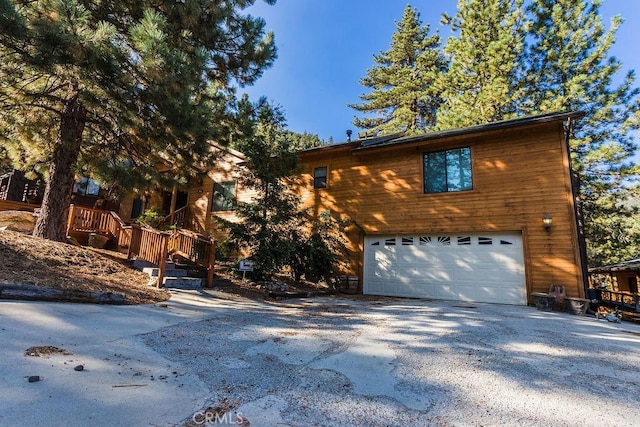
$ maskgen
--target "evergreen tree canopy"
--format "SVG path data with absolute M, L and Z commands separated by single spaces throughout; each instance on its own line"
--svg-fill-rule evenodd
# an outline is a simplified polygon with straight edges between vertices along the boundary
M 435 83 L 440 73 L 444 71 L 447 65 L 440 48 L 441 39 L 437 34 L 429 35 L 429 25 L 423 27 L 418 12 L 407 4 L 401 21 L 396 23 L 396 31 L 393 36 L 390 49 L 373 56 L 375 65 L 367 71 L 366 76 L 359 82 L 371 91 L 360 96 L 362 103 L 349 105 L 360 112 L 373 113 L 375 117 L 365 118 L 355 118 L 353 123 L 367 134 L 389 134 L 403 131 L 409 134 L 421 133 L 435 125 L 436 113 L 441 102 L 441 98 Z
M 307 149 L 320 147 L 328 144 L 325 141 L 321 140 L 317 134 L 312 134 L 307 132 L 299 133 L 287 130 L 286 133 L 287 137 L 290 141 L 290 149 L 293 151 L 301 151 Z
M 442 89 L 443 102 L 437 114 L 437 128 L 441 129 L 454 128 L 511 118 L 515 115 L 516 105 L 521 95 L 517 89 L 517 77 L 518 61 L 523 50 L 524 26 L 522 0 L 458 0 L 458 13 L 452 18 L 445 15 L 444 21 L 450 24 L 455 35 L 448 39 L 444 49 L 450 60 L 450 66 L 447 72 L 441 75 L 440 85 Z
M 636 258 L 640 250 L 640 228 L 638 224 L 637 188 L 638 166 L 633 164 L 632 158 L 637 149 L 633 134 L 637 128 L 638 88 L 634 86 L 634 72 L 629 72 L 620 84 L 615 85 L 614 80 L 622 64 L 608 53 L 615 40 L 615 34 L 622 21 L 620 17 L 613 18 L 611 27 L 606 31 L 599 12 L 600 0 L 588 3 L 583 0 L 533 0 L 530 8 L 533 24 L 525 65 L 526 97 L 522 102 L 533 112 L 582 110 L 587 115 L 575 124 L 571 141 L 572 165 L 580 180 L 580 201 L 585 217 L 585 227 L 589 261 L 593 265 L 620 261 L 631 256 Z
M 11 1 L 1 0 L 0 8 L 0 139 L 17 167 L 32 168 L 49 167 L 43 209 L 33 234 L 57 240 L 64 239 L 65 211 L 69 204 L 75 169 L 78 164 L 87 168 L 92 175 L 119 165 L 120 171 L 148 179 L 160 159 L 176 172 L 189 170 L 188 166 L 210 154 L 208 140 L 225 144 L 234 133 L 233 112 L 228 105 L 233 99 L 232 84 L 252 84 L 276 57 L 272 35 L 264 33 L 264 20 L 241 14 L 254 0 L 121 1 L 113 2 L 75 0 Z
M 272 274 L 288 267 L 298 281 L 304 274 L 308 279 L 329 278 L 338 264 L 343 248 L 343 241 L 340 237 L 341 225 L 329 215 L 321 218 L 313 218 L 301 209 L 299 196 L 291 190 L 290 182 L 299 171 L 297 151 L 302 148 L 300 142 L 307 139 L 306 134 L 301 135 L 287 130 L 283 111 L 280 107 L 274 106 L 262 100 L 255 105 L 249 117 L 253 125 L 250 132 L 237 142 L 236 148 L 245 154 L 246 159 L 238 171 L 238 183 L 242 188 L 255 190 L 255 194 L 249 202 L 237 202 L 234 210 L 240 221 L 233 222 L 218 218 L 219 222 L 229 231 L 228 244 L 254 261 L 254 276 L 261 279 L 269 278 Z M 245 97 L 242 103 L 247 112 L 249 105 Z M 319 141 L 317 137 L 308 139 L 312 142 Z

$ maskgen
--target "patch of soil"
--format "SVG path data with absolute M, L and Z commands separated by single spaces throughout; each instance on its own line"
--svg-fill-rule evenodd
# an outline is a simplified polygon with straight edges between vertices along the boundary
M 43 239 L 8 230 L 0 231 L 0 282 L 16 284 L 31 284 L 43 287 L 90 292 L 108 292 L 124 295 L 125 304 L 143 304 L 164 301 L 170 298 L 170 292 L 148 286 L 149 279 L 147 275 L 129 266 L 122 255 L 111 251 L 107 257 L 107 252 Z
M 40 357 L 47 356 L 55 354 L 66 355 L 71 355 L 74 354 L 64 349 L 59 348 L 52 346 L 35 346 L 29 348 L 25 350 L 25 356 Z
M 297 297 L 303 294 L 310 296 L 333 294 L 338 292 L 328 285 L 323 283 L 315 283 L 308 281 L 295 281 L 289 276 L 285 274 L 277 275 L 272 282 L 254 281 L 248 278 L 244 280 L 237 271 L 234 271 L 235 264 L 226 262 L 217 262 L 216 267 L 214 283 L 214 287 L 220 291 L 242 296 L 250 299 L 263 300 L 269 300 L 273 301 L 286 299 L 288 294 L 292 298 Z M 286 284 L 286 291 L 275 291 L 267 285 L 275 282 L 282 284 Z

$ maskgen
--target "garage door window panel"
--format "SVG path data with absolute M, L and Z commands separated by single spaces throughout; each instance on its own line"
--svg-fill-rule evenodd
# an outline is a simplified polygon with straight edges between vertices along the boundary
M 433 193 L 452 192 L 472 190 L 471 152 L 469 147 L 466 147 L 444 151 L 427 153 L 423 153 L 424 184 L 424 193 Z

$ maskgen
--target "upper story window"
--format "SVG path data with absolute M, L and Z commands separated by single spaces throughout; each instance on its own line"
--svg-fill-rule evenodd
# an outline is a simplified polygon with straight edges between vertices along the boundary
M 95 181 L 87 177 L 83 177 L 78 181 L 74 184 L 73 193 L 82 196 L 98 196 L 100 189 L 99 184 Z
M 327 186 L 327 168 L 325 165 L 324 167 L 320 167 L 314 168 L 314 188 L 318 189 L 319 188 L 326 188 Z
M 226 211 L 233 210 L 236 202 L 236 181 L 227 181 L 225 182 L 214 183 L 214 186 L 212 200 L 212 211 Z
M 472 189 L 471 153 L 469 147 L 463 147 L 444 151 L 424 153 L 423 157 L 424 179 L 424 193 L 433 193 L 463 191 Z

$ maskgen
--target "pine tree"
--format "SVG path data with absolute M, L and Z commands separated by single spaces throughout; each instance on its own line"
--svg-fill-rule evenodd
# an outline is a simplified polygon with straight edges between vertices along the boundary
M 321 140 L 317 134 L 312 134 L 307 132 L 299 133 L 287 130 L 285 135 L 290 142 L 290 149 L 293 151 L 299 151 L 307 149 L 320 147 L 328 144 L 325 141 Z
M 179 176 L 189 172 L 191 165 L 209 156 L 209 140 L 226 143 L 234 128 L 229 102 L 233 100 L 232 83 L 252 84 L 276 57 L 272 35 L 264 33 L 264 20 L 241 14 L 254 0 L 220 0 L 91 2 L 78 0 L 21 1 L 0 1 L 0 138 L 16 166 L 31 168 L 48 166 L 47 185 L 41 213 L 34 232 L 37 236 L 58 240 L 65 239 L 65 211 L 69 205 L 76 166 L 82 166 L 95 174 L 120 164 L 139 178 L 149 179 L 160 160 Z
M 253 126 L 243 139 L 237 141 L 235 147 L 245 155 L 246 160 L 238 171 L 238 184 L 241 188 L 254 190 L 256 194 L 250 202 L 237 202 L 234 209 L 240 221 L 234 222 L 218 219 L 223 227 L 229 231 L 229 241 L 232 247 L 254 260 L 254 275 L 261 279 L 267 278 L 284 266 L 291 250 L 293 240 L 291 235 L 300 229 L 299 199 L 288 186 L 288 180 L 298 169 L 298 157 L 290 150 L 290 141 L 287 137 L 285 117 L 281 108 L 270 104 L 263 99 L 253 107 L 252 120 Z
M 236 250 L 239 255 L 249 257 L 254 263 L 253 276 L 259 279 L 268 279 L 275 273 L 288 269 L 298 281 L 304 274 L 308 280 L 329 279 L 342 263 L 346 252 L 346 243 L 342 234 L 345 225 L 326 213 L 316 219 L 300 208 L 300 198 L 292 186 L 299 172 L 299 160 L 298 155 L 301 139 L 306 141 L 308 134 L 297 134 L 286 129 L 285 117 L 281 107 L 272 105 L 262 99 L 252 106 L 245 97 L 241 102 L 241 108 L 248 113 L 247 117 L 251 126 L 242 138 L 236 141 L 235 147 L 245 155 L 246 161 L 237 169 L 238 185 L 245 190 L 253 190 L 255 194 L 250 201 L 239 201 L 233 206 L 238 221 L 229 221 L 222 218 L 216 219 L 227 232 L 229 236 L 224 246 Z M 320 141 L 316 136 L 308 138 L 310 142 Z
M 449 70 L 441 76 L 440 84 L 444 101 L 437 113 L 437 129 L 462 127 L 510 118 L 516 114 L 516 101 L 520 96 L 517 86 L 517 65 L 523 50 L 525 24 L 521 0 L 459 0 L 457 14 L 452 18 L 444 14 L 444 22 L 450 24 L 455 35 L 448 39 L 444 49 L 450 60 Z
M 441 39 L 437 34 L 429 35 L 429 25 L 423 27 L 418 12 L 407 4 L 401 21 L 396 23 L 396 31 L 393 35 L 390 49 L 373 56 L 375 65 L 367 71 L 366 75 L 359 83 L 372 91 L 360 96 L 362 103 L 348 105 L 360 112 L 373 113 L 375 117 L 365 118 L 355 118 L 353 123 L 367 134 L 390 134 L 398 132 L 413 134 L 424 132 L 434 126 L 436 112 L 441 102 L 440 94 L 434 83 L 439 74 L 445 70 L 447 64 L 440 50 Z
M 600 1 L 587 2 L 583 0 L 534 0 L 530 8 L 533 18 L 531 45 L 528 49 L 526 87 L 530 89 L 525 100 L 531 113 L 582 110 L 587 115 L 575 124 L 571 145 L 573 168 L 580 181 L 579 201 L 585 214 L 585 228 L 589 260 L 592 265 L 619 261 L 631 255 L 640 253 L 640 233 L 634 220 L 637 216 L 638 187 L 633 185 L 640 171 L 632 162 L 632 157 L 637 149 L 632 131 L 637 128 L 638 88 L 634 88 L 634 72 L 629 72 L 617 87 L 613 82 L 622 64 L 608 53 L 615 40 L 615 34 L 623 19 L 615 17 L 610 28 L 606 31 L 599 13 Z

